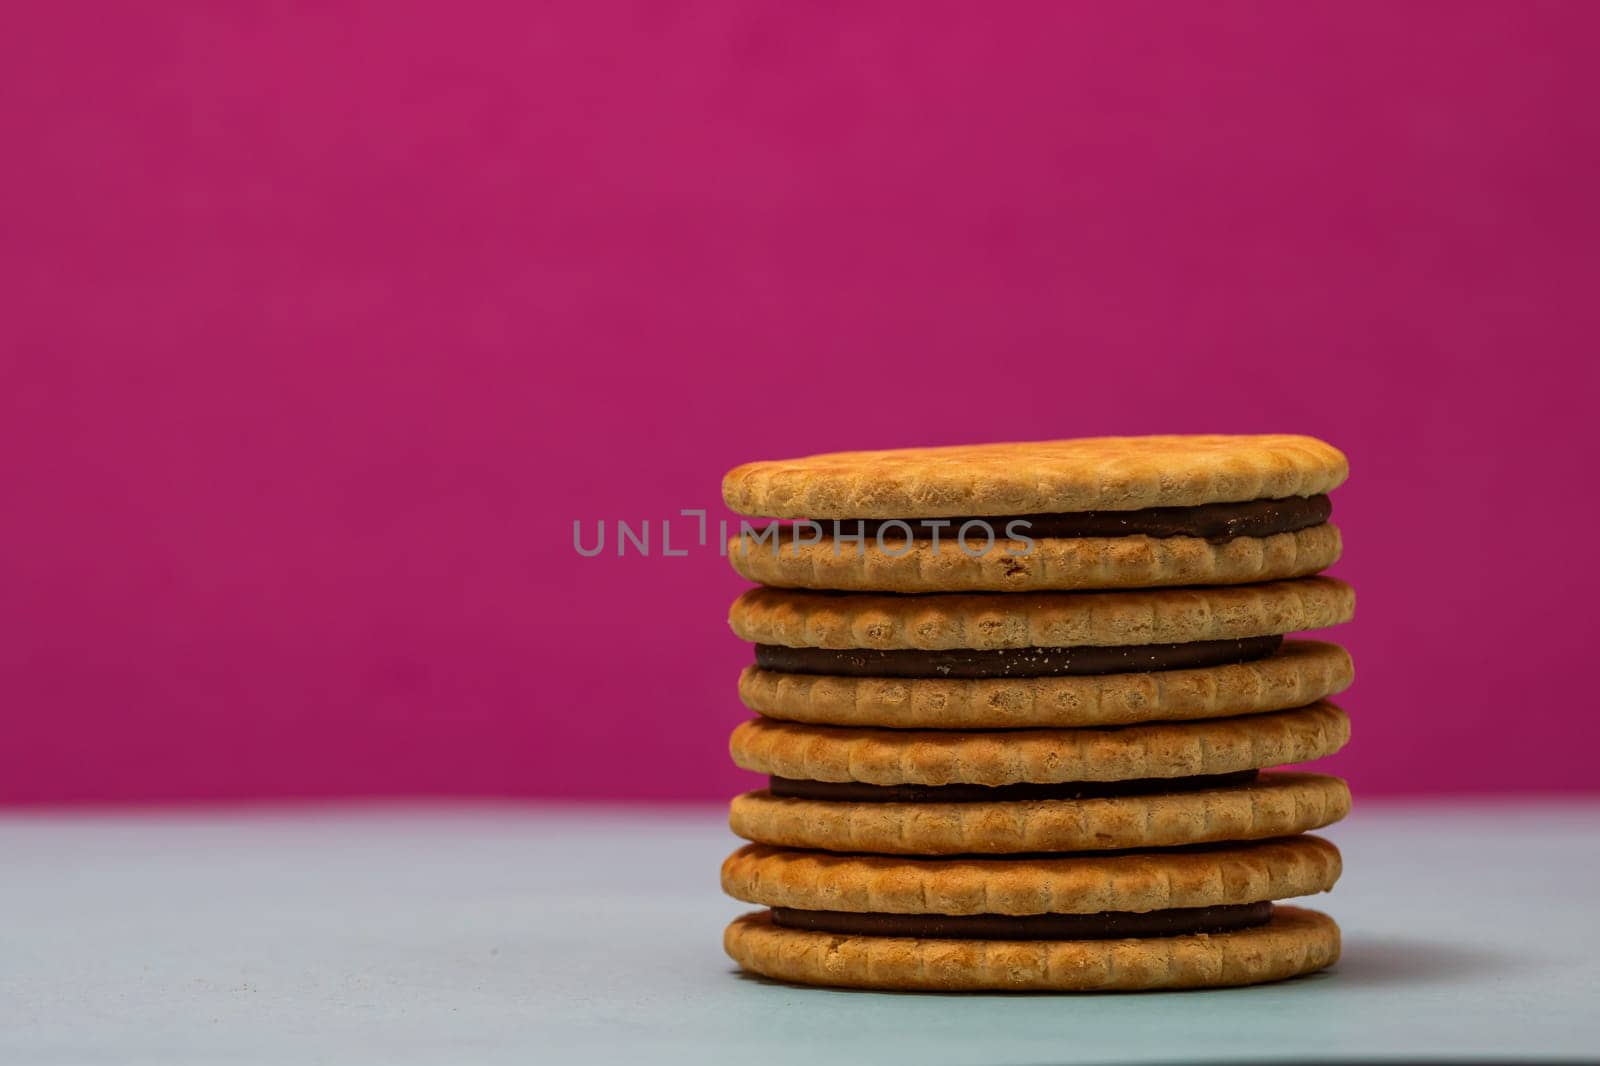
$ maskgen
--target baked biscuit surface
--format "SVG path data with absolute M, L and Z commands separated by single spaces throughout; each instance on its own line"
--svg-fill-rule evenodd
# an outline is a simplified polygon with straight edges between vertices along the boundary
M 1238 986 L 1281 980 L 1322 969 L 1339 959 L 1340 937 L 1337 925 L 1323 913 L 1280 905 L 1266 925 L 1223 934 L 1114 940 L 1075 941 L 960 940 L 838 935 L 778 927 L 766 911 L 737 918 L 725 931 L 724 948 L 742 967 L 764 976 L 810 985 L 906 991 L 1133 991 Z
M 773 796 L 768 789 L 746 793 L 731 801 L 729 824 L 734 833 L 750 841 L 785 847 L 895 855 L 954 855 L 1100 851 L 1256 840 L 1314 830 L 1337 822 L 1350 811 L 1350 793 L 1345 781 L 1333 776 L 1296 772 L 1265 772 L 1250 785 L 1173 793 L 1037 801 L 854 803 Z
M 1340 624 L 1353 617 L 1355 600 L 1351 587 L 1333 578 L 1309 577 L 1244 586 L 1158 589 L 1129 591 L 903 595 L 835 593 L 757 587 L 742 594 L 730 608 L 730 625 L 738 636 L 750 642 L 796 647 L 941 650 L 1124 645 L 1189 642 L 1283 634 Z
M 999 732 L 889 729 L 808 725 L 756 717 L 738 725 L 730 738 L 730 753 L 737 766 L 760 773 L 798 780 L 937 786 L 967 784 L 993 787 L 1026 783 L 1105 782 L 1227 774 L 1307 761 L 1336 753 L 1350 738 L 1350 720 L 1337 705 L 1324 701 L 1306 707 L 1227 718 L 1106 728 L 1038 729 Z
M 1348 474 L 1348 462 L 1339 450 L 1315 438 L 1297 435 L 1104 437 L 1100 438 L 822 454 L 798 459 L 748 463 L 731 470 L 723 480 L 724 501 L 737 513 L 782 518 L 894 518 L 1029 514 L 1185 506 L 1322 494 L 1340 485 Z
M 739 679 L 739 696 L 748 709 L 770 718 L 818 724 L 938 729 L 995 729 L 1096 726 L 1223 717 L 1304 706 L 1336 694 L 1352 684 L 1354 673 L 1349 654 L 1336 644 L 1292 639 L 1269 657 L 1249 662 L 1200 668 L 1098 675 L 983 679 L 891 678 L 794 674 L 747 667 Z
M 722 888 L 736 899 L 764 906 L 836 911 L 907 913 L 1024 915 L 1050 913 L 1147 912 L 1167 909 L 1242 904 L 1314 894 L 1331 889 L 1341 873 L 1341 858 L 1333 844 L 1314 836 L 1304 836 L 1210 847 L 1088 855 L 937 859 L 834 854 L 750 844 L 731 854 L 722 867 Z
M 881 545 L 869 538 L 847 544 L 828 535 L 813 543 L 796 544 L 794 538 L 758 543 L 754 537 L 735 537 L 726 545 L 730 561 L 740 576 L 772 587 L 895 592 L 942 592 L 1117 589 L 1189 585 L 1227 585 L 1315 575 L 1338 560 L 1342 547 L 1338 529 L 1330 522 L 1302 530 L 1263 537 L 1243 536 L 1220 542 L 1185 536 L 1156 538 L 1139 535 L 1021 541 L 997 540 L 977 550 L 966 550 L 951 541 L 902 541 Z

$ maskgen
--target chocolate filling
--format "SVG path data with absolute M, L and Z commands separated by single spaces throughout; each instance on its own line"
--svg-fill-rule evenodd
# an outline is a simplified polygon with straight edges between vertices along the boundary
M 770 912 L 775 926 L 854 936 L 1021 940 L 1085 940 L 1177 936 L 1204 933 L 1217 933 L 1263 925 L 1271 920 L 1274 905 L 1270 901 L 1247 904 L 1161 910 L 1150 912 L 1103 912 L 1091 914 L 1049 914 L 1016 916 L 992 914 L 964 915 L 866 913 L 822 911 L 775 907 Z
M 985 543 L 991 529 L 996 540 L 1008 539 L 1010 532 L 1037 539 L 1053 538 L 1115 537 L 1141 535 L 1159 538 L 1185 536 L 1222 542 L 1243 536 L 1262 537 L 1301 530 L 1327 522 L 1331 514 L 1331 501 L 1327 495 L 1124 511 L 1103 511 L 930 519 L 812 519 L 825 535 L 861 535 L 874 540 L 882 529 L 885 539 L 904 540 L 909 525 L 912 539 L 956 540 L 965 522 L 986 523 L 968 529 L 966 540 Z M 784 532 L 785 540 L 795 534 Z
M 857 782 L 826 782 L 773 776 L 769 778 L 769 790 L 772 796 L 811 800 L 862 803 L 920 802 L 960 803 L 1001 801 L 1063 800 L 1167 793 L 1246 785 L 1256 780 L 1259 771 L 1253 769 L 1231 773 L 1173 778 L 1156 778 L 1094 782 L 1025 783 L 997 786 L 971 784 L 929 785 L 914 784 L 880 785 Z
M 756 644 L 755 663 L 762 669 L 789 673 L 868 677 L 981 679 L 1084 675 L 1172 670 L 1241 663 L 1270 656 L 1282 645 L 1282 635 L 1238 639 L 1124 646 L 1034 647 L 1007 649 L 895 650 L 799 648 L 764 644 Z

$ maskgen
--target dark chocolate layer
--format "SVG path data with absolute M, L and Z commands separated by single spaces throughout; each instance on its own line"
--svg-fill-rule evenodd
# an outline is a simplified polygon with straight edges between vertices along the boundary
M 1263 925 L 1270 921 L 1274 910 L 1271 901 L 1248 904 L 1162 910 L 1144 913 L 1112 912 L 1016 916 L 992 914 L 964 915 L 865 913 L 772 908 L 773 924 L 784 927 L 853 936 L 1020 940 L 1089 940 L 1160 937 L 1223 932 Z
M 953 649 L 944 651 L 798 648 L 763 644 L 756 645 L 755 661 L 762 669 L 790 673 L 869 677 L 978 679 L 1085 675 L 1172 670 L 1234 664 L 1264 658 L 1276 652 L 1284 639 L 1279 635 L 1252 638 L 1166 644 L 998 649 Z
M 857 782 L 828 782 L 777 777 L 769 777 L 769 790 L 772 796 L 824 801 L 861 803 L 916 802 L 951 803 L 1077 799 L 1156 794 L 1248 785 L 1256 779 L 1258 771 L 1252 769 L 1233 773 L 1175 778 L 1156 778 L 1098 782 L 1026 783 L 998 786 L 959 784 L 936 786 L 908 784 L 898 785 L 879 785 Z
M 991 529 L 996 540 L 1008 539 L 1008 530 L 1034 539 L 1139 536 L 1161 537 L 1186 536 L 1222 542 L 1243 536 L 1262 537 L 1309 528 L 1329 521 L 1332 501 L 1325 495 L 1312 496 L 1127 511 L 1104 511 L 935 519 L 813 519 L 825 535 L 860 533 L 872 540 L 882 528 L 885 538 L 904 539 L 908 525 L 913 539 L 956 540 L 964 523 L 976 521 L 987 525 L 968 528 L 967 537 L 984 543 Z

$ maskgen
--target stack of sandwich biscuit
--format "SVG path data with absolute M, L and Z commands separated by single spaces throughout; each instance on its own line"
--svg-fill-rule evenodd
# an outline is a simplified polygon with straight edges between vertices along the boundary
M 747 525 L 727 546 L 736 570 L 761 584 L 732 605 L 732 629 L 756 648 L 738 690 L 756 717 L 735 729 L 730 748 L 737 765 L 769 776 L 768 787 L 735 798 L 730 823 L 749 842 L 722 866 L 727 893 L 766 908 L 733 921 L 725 949 L 746 970 L 797 983 L 882 989 L 1123 990 L 1241 985 L 1287 978 L 1326 967 L 1339 957 L 1339 929 L 1325 914 L 1275 902 L 1331 889 L 1342 868 L 1336 848 L 1309 832 L 1346 814 L 1349 791 L 1338 777 L 1271 769 L 1331 755 L 1348 740 L 1349 719 L 1327 699 L 1352 682 L 1351 660 L 1340 646 L 1286 636 L 1350 620 L 1354 594 L 1341 581 L 1315 576 L 1340 555 L 1327 494 L 1347 477 L 1345 456 L 1312 437 L 1279 435 L 1116 438 L 837 454 L 743 465 L 724 478 L 724 499 L 739 514 L 794 521 Z

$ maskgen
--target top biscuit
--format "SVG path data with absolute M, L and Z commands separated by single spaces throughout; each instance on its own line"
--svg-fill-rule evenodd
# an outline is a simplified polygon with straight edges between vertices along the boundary
M 778 518 L 924 518 L 1015 515 L 1194 506 L 1326 493 L 1341 484 L 1348 474 L 1347 460 L 1339 450 L 1318 439 L 1296 435 L 1197 435 L 1183 436 L 1114 437 L 822 454 L 798 459 L 754 462 L 735 467 L 723 480 L 724 502 L 737 513 Z

